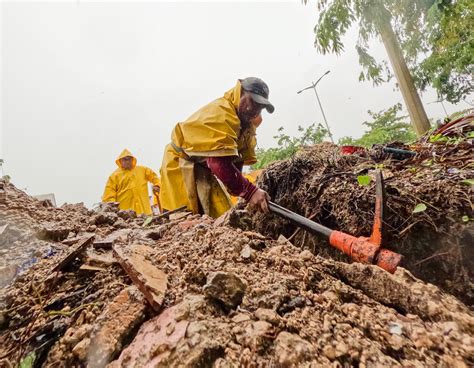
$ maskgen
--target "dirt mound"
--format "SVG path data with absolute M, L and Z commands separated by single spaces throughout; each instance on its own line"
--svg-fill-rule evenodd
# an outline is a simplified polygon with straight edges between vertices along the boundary
M 276 241 L 253 232 L 220 225 L 209 218 L 178 213 L 167 219 L 156 219 L 148 226 L 142 226 L 144 220 L 110 206 L 82 218 L 85 222 L 70 240 L 70 246 L 55 240 L 48 241 L 60 248 L 56 254 L 40 260 L 6 289 L 5 308 L 0 312 L 0 366 L 16 366 L 23 358 L 45 367 L 87 367 L 204 366 L 224 367 L 241 366 L 416 366 L 465 367 L 474 364 L 473 336 L 474 318 L 465 305 L 431 285 L 426 285 L 401 268 L 393 276 L 376 267 L 325 260 L 284 240 Z
M 404 266 L 423 280 L 434 283 L 457 296 L 469 304 L 474 304 L 474 243 L 472 179 L 474 175 L 474 159 L 472 143 L 464 141 L 455 145 L 425 143 L 410 147 L 416 151 L 416 156 L 405 160 L 397 160 L 382 151 L 382 147 L 350 155 L 342 155 L 340 147 L 326 143 L 304 149 L 291 159 L 274 163 L 260 176 L 259 185 L 268 192 L 275 202 L 332 229 L 343 231 L 356 236 L 370 236 L 373 221 L 375 201 L 375 188 L 374 171 L 379 168 L 384 175 L 386 204 L 384 222 L 385 226 L 384 247 L 397 251 L 404 256 Z M 294 232 L 298 229 L 275 215 L 265 216 L 258 213 L 248 218 L 239 206 L 234 211 L 238 218 L 234 223 L 243 228 L 251 228 L 269 236 L 284 235 L 300 247 L 309 249 L 318 254 L 338 260 L 349 261 L 345 256 L 328 246 L 326 242 L 304 231 Z M 399 144 L 397 148 L 408 148 Z

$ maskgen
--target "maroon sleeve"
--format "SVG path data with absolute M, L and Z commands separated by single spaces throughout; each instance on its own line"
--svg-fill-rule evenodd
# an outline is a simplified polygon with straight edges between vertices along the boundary
M 227 156 L 225 157 L 209 157 L 206 161 L 208 166 L 211 171 L 227 188 L 232 195 L 242 197 L 248 201 L 257 189 L 257 187 L 248 181 L 237 168 L 233 162 L 233 157 Z

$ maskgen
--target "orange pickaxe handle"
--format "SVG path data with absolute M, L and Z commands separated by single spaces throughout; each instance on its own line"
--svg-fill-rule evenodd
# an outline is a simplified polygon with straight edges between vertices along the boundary
M 402 256 L 389 250 L 380 248 L 380 244 L 376 244 L 372 242 L 367 238 L 363 237 L 358 238 L 348 234 L 338 231 L 334 231 L 272 202 L 269 202 L 269 209 L 273 212 L 303 228 L 317 234 L 325 236 L 329 240 L 329 244 L 343 252 L 357 262 L 374 264 L 391 273 L 395 272 L 401 260 Z
M 381 245 L 371 242 L 369 238 L 363 237 L 357 237 L 338 231 L 332 231 L 329 240 L 330 245 L 338 249 L 356 261 L 363 263 L 374 264 L 391 273 L 395 272 L 402 258 L 400 254 L 391 251 L 380 247 Z

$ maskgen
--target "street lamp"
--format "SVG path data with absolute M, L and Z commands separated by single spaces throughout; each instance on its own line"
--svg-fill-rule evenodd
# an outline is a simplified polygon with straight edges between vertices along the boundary
M 442 99 L 441 99 L 434 101 L 427 104 L 440 103 L 441 103 L 443 109 L 445 113 L 446 118 L 449 118 L 449 116 L 446 109 Z
M 301 90 L 296 93 L 299 94 L 304 91 L 309 89 L 313 89 L 315 93 L 319 106 L 321 110 L 330 139 L 333 144 L 334 142 L 333 137 L 328 124 L 327 120 L 320 101 L 316 88 L 317 85 L 323 77 L 329 73 L 331 72 L 328 69 L 316 82 L 312 82 L 312 85 Z

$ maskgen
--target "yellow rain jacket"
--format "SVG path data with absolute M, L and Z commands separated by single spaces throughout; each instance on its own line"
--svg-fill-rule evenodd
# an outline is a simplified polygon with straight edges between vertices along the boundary
M 237 112 L 240 101 L 241 91 L 240 80 L 236 86 L 225 93 L 223 97 L 216 99 L 193 114 L 185 121 L 177 124 L 173 130 L 171 143 L 166 146 L 161 169 L 161 176 L 162 184 L 160 194 L 160 198 L 163 209 L 170 210 L 186 205 L 193 213 L 205 213 L 216 218 L 232 207 L 231 199 L 221 182 L 217 180 L 203 163 L 207 157 L 215 157 L 234 156 L 237 161 L 243 161 L 247 166 L 256 162 L 255 148 L 256 144 L 256 130 L 252 124 L 242 132 L 241 125 Z
M 148 181 L 155 185 L 160 186 L 160 181 L 156 173 L 149 168 L 136 165 L 137 159 L 125 148 L 116 161 L 118 168 L 109 176 L 102 199 L 103 202 L 119 202 L 119 208 L 125 210 L 133 210 L 138 214 L 143 214 L 151 215 L 152 213 L 148 191 Z M 133 168 L 130 170 L 126 170 L 121 167 L 120 159 L 127 156 L 133 156 Z

